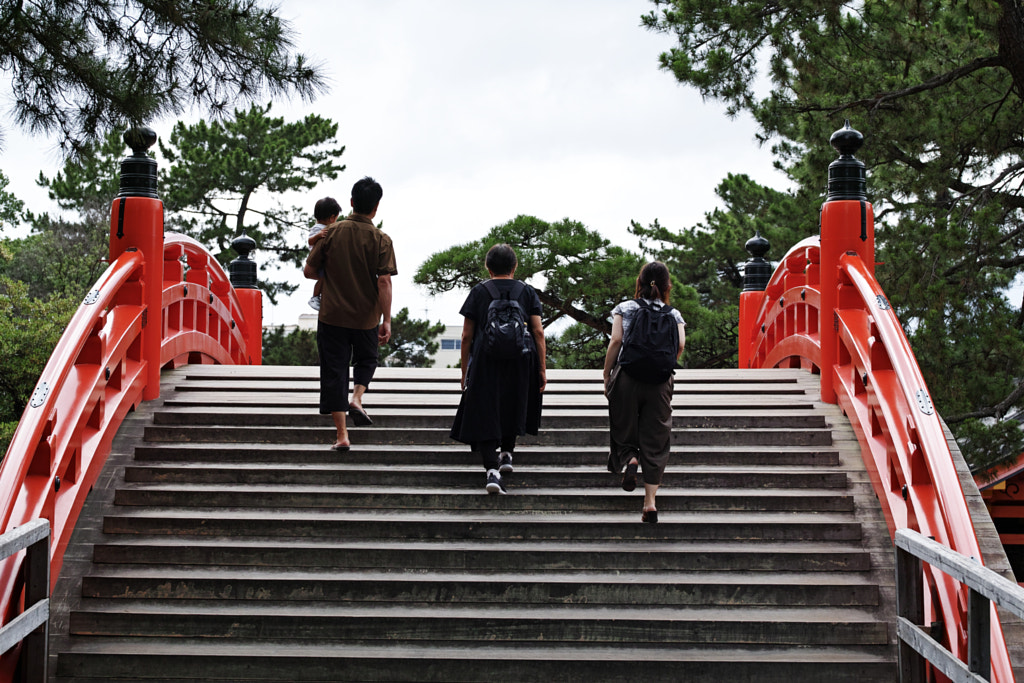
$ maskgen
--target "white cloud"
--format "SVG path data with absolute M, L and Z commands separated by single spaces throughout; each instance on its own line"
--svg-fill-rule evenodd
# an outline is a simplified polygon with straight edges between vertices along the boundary
M 720 105 L 706 102 L 657 66 L 658 55 L 672 44 L 670 37 L 646 32 L 639 17 L 654 7 L 645 0 L 520 0 L 514 4 L 461 0 L 404 0 L 346 1 L 291 0 L 280 9 L 299 33 L 298 49 L 325 65 L 332 91 L 312 103 L 275 102 L 273 112 L 291 120 L 313 112 L 337 121 L 347 169 L 336 182 L 323 184 L 294 201 L 311 209 L 316 199 L 330 193 L 345 205 L 354 180 L 370 174 L 382 183 L 385 193 L 378 217 L 395 240 L 400 276 L 396 278 L 395 307 L 408 306 L 414 315 L 456 324 L 464 292 L 429 301 L 411 282 L 412 274 L 428 254 L 484 235 L 489 228 L 526 213 L 551 221 L 569 216 L 624 246 L 636 247 L 625 229 L 631 219 L 647 224 L 656 218 L 669 228 L 689 227 L 718 205 L 713 189 L 728 172 L 742 172 L 779 188 L 786 180 L 772 169 L 770 152 L 757 146 L 751 121 L 726 118 Z M 37 156 L 45 140 L 24 141 L 10 128 L 2 168 L 12 179 L 12 191 L 34 205 L 46 198 L 24 175 L 27 168 L 44 167 L 49 175 L 59 167 L 57 155 Z M 268 323 L 289 324 L 305 311 L 311 285 L 295 270 L 298 293 L 265 314 Z M 159 135 L 169 135 L 171 121 L 153 124 Z

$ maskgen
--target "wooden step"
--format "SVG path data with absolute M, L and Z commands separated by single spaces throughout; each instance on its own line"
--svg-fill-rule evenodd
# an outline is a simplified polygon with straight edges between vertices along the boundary
M 514 541 L 462 540 L 422 541 L 374 539 L 289 539 L 285 544 L 279 539 L 251 537 L 144 537 L 111 538 L 93 548 L 93 560 L 100 564 L 150 565 L 167 563 L 171 557 L 182 565 L 211 566 L 378 569 L 399 567 L 404 570 L 439 569 L 479 571 L 508 570 L 512 567 L 524 567 L 528 570 L 567 570 L 641 573 L 667 571 L 838 572 L 868 572 L 872 567 L 872 556 L 857 543 L 760 542 L 733 541 L 687 542 L 616 539 L 577 542 L 569 545 L 555 541 Z
M 833 442 L 831 432 L 825 428 L 778 428 L 753 430 L 702 428 L 677 429 L 672 432 L 672 446 L 705 446 L 738 445 L 767 447 L 828 446 Z M 252 443 L 254 430 L 252 426 L 219 424 L 199 427 L 170 425 L 155 425 L 145 428 L 145 439 L 150 442 Z M 451 445 L 450 426 L 433 428 L 362 428 L 350 430 L 349 437 L 355 450 L 366 444 Z M 544 427 L 539 435 L 522 437 L 519 442 L 525 446 L 539 445 L 550 446 L 594 446 L 607 444 L 609 436 L 605 430 L 578 428 L 548 429 Z M 322 427 L 269 426 L 259 429 L 259 443 L 292 444 L 332 444 L 336 429 L 326 421 Z
M 857 575 L 798 573 L 770 575 L 741 571 L 716 573 L 653 572 L 627 577 L 601 572 L 520 571 L 411 573 L 396 571 L 305 571 L 288 568 L 215 568 L 206 570 L 170 565 L 147 567 L 133 565 L 95 572 L 83 578 L 82 597 L 109 600 L 205 600 L 315 603 L 392 603 L 416 605 L 485 603 L 499 605 L 555 604 L 684 606 L 816 606 L 845 607 L 879 604 L 879 589 Z
M 628 647 L 564 645 L 520 645 L 408 646 L 332 644 L 328 647 L 278 642 L 267 644 L 240 645 L 181 638 L 156 642 L 102 638 L 89 645 L 79 644 L 60 658 L 57 674 L 70 683 L 99 679 L 125 683 L 152 680 L 137 677 L 139 671 L 159 671 L 166 679 L 196 683 L 214 680 L 246 681 L 521 681 L 525 683 L 616 681 L 656 680 L 697 682 L 754 681 L 761 683 L 792 683 L 796 681 L 828 681 L 832 683 L 890 683 L 895 680 L 892 659 L 852 647 L 778 647 L 768 651 L 746 648 L 660 648 L 631 642 Z
M 134 451 L 134 460 L 139 463 L 156 462 L 211 463 L 249 463 L 332 464 L 340 462 L 338 454 L 328 448 L 326 442 L 311 444 L 272 444 L 262 443 L 218 444 L 166 442 L 162 443 L 141 443 Z M 733 467 L 801 465 L 811 467 L 833 467 L 839 464 L 839 454 L 833 447 L 799 446 L 779 446 L 768 448 L 757 445 L 715 445 L 695 446 L 675 445 L 672 450 L 672 462 L 697 466 L 728 466 Z M 411 464 L 460 466 L 479 462 L 467 446 L 457 445 L 447 448 L 417 444 L 399 445 L 370 443 L 360 446 L 349 455 L 365 465 Z M 601 470 L 607 462 L 608 448 L 604 446 L 517 446 L 516 462 L 572 466 L 589 466 Z
M 896 676 L 891 544 L 848 424 L 835 407 L 819 403 L 816 377 L 800 370 L 676 372 L 672 452 L 658 495 L 659 524 L 640 523 L 643 487 L 624 493 L 620 476 L 607 472 L 607 405 L 599 371 L 550 371 L 541 435 L 520 439 L 505 495 L 487 495 L 479 457 L 447 436 L 459 397 L 459 370 L 379 369 L 365 403 L 376 424 L 351 430 L 353 449 L 341 455 L 328 449 L 335 433 L 329 417 L 317 415 L 318 368 L 187 366 L 165 373 L 161 400 L 145 404 L 125 423 L 132 437 L 120 437 L 72 542 L 74 550 L 57 587 L 75 594 L 53 621 L 56 683 L 95 681 L 440 681 L 479 680 L 554 681 L 892 681 Z

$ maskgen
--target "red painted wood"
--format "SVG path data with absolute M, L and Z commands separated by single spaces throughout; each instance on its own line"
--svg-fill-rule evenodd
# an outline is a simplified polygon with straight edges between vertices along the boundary
M 749 309 L 741 319 L 739 339 L 750 344 L 739 353 L 746 363 L 740 367 L 760 368 L 809 366 L 822 375 L 823 400 L 838 403 L 848 416 L 860 442 L 865 463 L 891 533 L 900 528 L 912 528 L 969 557 L 982 557 L 964 494 L 937 414 L 918 366 L 898 320 L 874 274 L 873 252 L 867 259 L 861 253 L 859 231 L 852 237 L 849 230 L 831 240 L 830 253 L 825 255 L 826 239 L 812 236 L 789 250 L 773 275 L 755 312 Z M 933 619 L 943 621 L 951 650 L 962 659 L 966 656 L 967 591 L 943 574 L 934 571 L 927 579 L 932 591 L 925 598 Z M 999 620 L 992 620 L 993 681 L 1014 681 Z M 823 237 L 827 219 L 849 224 L 854 206 L 859 225 L 860 202 L 834 202 L 845 205 L 837 217 L 823 216 Z

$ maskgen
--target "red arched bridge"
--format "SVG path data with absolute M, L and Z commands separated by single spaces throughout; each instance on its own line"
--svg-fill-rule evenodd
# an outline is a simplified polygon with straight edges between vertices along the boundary
M 672 476 L 658 500 L 666 523 L 640 525 L 637 501 L 605 485 L 603 396 L 598 372 L 552 372 L 542 434 L 517 452 L 517 475 L 509 496 L 481 496 L 480 475 L 444 436 L 458 397 L 457 372 L 381 370 L 375 382 L 378 418 L 373 430 L 354 431 L 353 457 L 340 463 L 315 415 L 316 374 L 305 370 L 260 369 L 262 306 L 248 237 L 239 238 L 230 277 L 202 246 L 185 236 L 164 233 L 154 162 L 146 153 L 156 135 L 143 129 L 125 135 L 135 152 L 122 163 L 122 190 L 111 206 L 110 266 L 79 308 L 47 364 L 0 468 L 0 512 L 5 533 L 0 578 L 3 680 L 583 680 L 1013 680 L 1024 672 L 1024 598 L 957 448 L 940 420 L 898 320 L 874 275 L 874 227 L 863 165 L 853 157 L 863 139 L 848 126 L 832 137 L 841 158 L 832 164 L 819 235 L 792 247 L 774 270 L 764 258 L 767 242 L 754 238 L 740 306 L 740 371 L 680 371 L 676 381 Z M 93 556 L 66 563 L 72 548 L 87 545 Z

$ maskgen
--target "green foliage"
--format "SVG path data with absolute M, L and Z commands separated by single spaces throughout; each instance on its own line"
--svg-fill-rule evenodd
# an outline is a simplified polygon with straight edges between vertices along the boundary
M 836 156 L 827 139 L 848 117 L 868 141 L 858 155 L 870 168 L 868 189 L 876 211 L 877 275 L 903 321 L 938 408 L 963 443 L 965 454 L 975 464 L 1021 451 L 1015 421 L 1004 425 L 1006 416 L 1019 411 L 1024 393 L 1024 316 L 1005 302 L 1002 291 L 1021 274 L 1024 258 L 1024 200 L 1019 193 L 1024 177 L 1024 27 L 1018 3 L 887 0 L 861 2 L 767 3 L 762 0 L 653 0 L 655 9 L 642 19 L 648 28 L 671 35 L 677 44 L 661 56 L 661 66 L 705 96 L 725 103 L 730 113 L 749 112 L 759 124 L 761 141 L 773 141 L 778 164 L 798 186 L 790 202 L 785 196 L 770 199 L 796 220 L 787 223 L 772 217 L 759 226 L 778 258 L 812 222 L 808 213 L 820 206 L 829 164 Z M 708 229 L 725 231 L 750 209 L 735 201 L 727 221 L 709 221 Z M 696 235 L 683 233 L 680 241 L 718 253 L 713 239 L 702 246 Z M 700 272 L 691 272 L 703 297 L 716 297 L 714 285 L 702 284 Z M 750 200 L 763 193 L 751 184 L 733 188 Z M 726 259 L 717 260 L 719 272 L 728 272 Z
M 324 87 L 319 68 L 293 52 L 294 34 L 276 6 L 264 7 L 255 0 L 224 0 L 145 2 L 138 0 L 62 0 L 58 2 L 8 2 L 0 5 L 0 67 L 10 78 L 15 121 L 34 133 L 55 134 L 63 148 L 75 152 L 107 131 L 199 108 L 221 113 L 234 104 L 295 93 L 309 99 Z
M 551 224 L 534 217 L 521 215 L 509 222 L 492 228 L 484 238 L 449 248 L 430 256 L 417 270 L 414 281 L 435 294 L 460 289 L 468 289 L 488 277 L 484 262 L 487 250 L 495 244 L 506 243 L 514 248 L 518 258 L 517 279 L 531 280 L 544 308 L 544 327 L 565 316 L 607 335 L 612 331 L 609 316 L 614 305 L 631 296 L 635 288 L 635 279 L 643 263 L 640 256 L 612 244 L 598 233 L 578 222 L 567 219 Z
M 5 454 L 10 445 L 10 443 L 17 428 L 18 421 L 11 421 L 7 422 L 0 422 L 0 454 Z
M 230 247 L 231 240 L 243 231 L 257 241 L 256 257 L 262 273 L 302 264 L 308 252 L 306 234 L 312 207 L 261 207 L 268 197 L 310 189 L 323 179 L 334 179 L 345 167 L 336 163 L 345 148 L 333 145 L 338 125 L 314 115 L 293 123 L 269 116 L 270 106 L 235 112 L 234 119 L 192 125 L 175 124 L 168 145 L 159 144 L 166 162 L 162 164 L 159 189 L 166 210 L 165 227 L 192 236 L 206 246 L 224 266 L 239 255 Z M 41 173 L 37 182 L 63 210 L 77 212 L 83 223 L 79 230 L 109 232 L 110 207 L 119 190 L 120 162 L 128 153 L 119 133 L 109 133 L 103 140 L 84 145 L 52 180 Z M 294 278 L 282 281 L 264 280 L 259 283 L 273 304 L 279 294 L 294 291 L 298 285 Z M 30 217 L 36 231 L 44 231 L 60 223 L 46 215 Z
M 745 175 L 729 175 L 715 188 L 725 207 L 705 214 L 705 222 L 679 231 L 669 230 L 657 221 L 645 228 L 634 222 L 629 230 L 640 239 L 641 249 L 655 259 L 667 264 L 674 280 L 672 302 L 681 312 L 688 325 L 684 366 L 695 368 L 719 368 L 736 367 L 737 359 L 738 302 L 743 283 L 743 266 L 750 256 L 744 249 L 745 242 L 757 233 L 770 235 L 777 248 L 785 249 L 802 239 L 817 232 L 817 206 L 812 199 L 800 193 L 786 193 L 761 186 Z
M 547 369 L 557 368 L 570 369 L 598 369 L 603 367 L 609 338 L 607 334 L 581 323 L 574 323 L 557 336 L 553 335 L 546 337 L 547 358 Z
M 21 220 L 23 213 L 24 203 L 6 190 L 10 182 L 8 177 L 0 170 L 0 232 L 6 226 L 14 226 Z
M 386 367 L 432 367 L 434 362 L 431 356 L 438 352 L 439 344 L 435 339 L 445 331 L 445 325 L 440 322 L 433 324 L 426 320 L 414 319 L 410 317 L 408 308 L 403 308 L 392 317 L 392 336 L 388 343 L 379 347 L 379 363 Z
M 0 276 L 0 424 L 15 423 L 19 420 L 42 371 L 63 331 L 78 305 L 79 301 L 60 297 L 43 300 L 30 297 L 28 284 Z M 14 434 L 9 427 L 0 427 L 0 432 Z
M 259 254 L 272 257 L 260 264 L 262 270 L 283 265 L 301 266 L 308 252 L 306 234 L 312 207 L 285 207 L 278 204 L 260 209 L 256 200 L 259 192 L 277 196 L 288 192 L 309 190 L 323 180 L 336 179 L 345 166 L 335 163 L 344 151 L 344 146 L 335 146 L 337 124 L 316 115 L 309 115 L 299 122 L 285 123 L 284 118 L 268 117 L 271 107 L 254 106 L 248 111 L 236 110 L 233 119 L 175 125 L 167 145 L 160 143 L 160 150 L 170 164 L 161 171 L 161 193 L 169 216 L 167 222 L 170 228 L 191 236 L 210 248 L 223 265 L 238 255 L 230 248 L 231 239 L 244 232 L 255 240 Z M 294 291 L 299 286 L 291 281 L 263 281 L 259 284 L 273 304 L 277 295 Z
M 129 154 L 120 132 L 107 133 L 103 138 L 83 145 L 75 156 L 65 161 L 64 167 L 50 180 L 41 171 L 35 183 L 47 189 L 49 198 L 57 203 L 60 208 L 78 214 L 84 222 L 109 229 L 110 207 L 120 188 L 120 162 Z M 48 220 L 43 217 L 31 216 L 33 223 Z
M 427 321 L 411 318 L 408 308 L 402 308 L 392 319 L 392 335 L 389 343 L 378 348 L 378 360 L 380 365 L 388 367 L 430 367 L 434 364 L 431 356 L 437 352 L 439 344 L 435 339 L 446 329 L 443 323 L 432 324 Z M 283 325 L 263 329 L 263 365 L 319 365 L 315 330 L 294 329 L 287 333 Z
M 21 240 L 2 240 L 8 258 L 0 260 L 0 274 L 28 285 L 28 295 L 35 299 L 64 298 L 80 301 L 108 266 L 108 228 L 53 220 L 45 215 L 34 218 L 34 232 Z
M 294 329 L 287 333 L 284 326 L 264 327 L 262 337 L 262 359 L 263 365 L 300 366 L 318 365 L 319 363 L 315 330 Z

